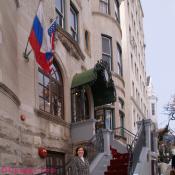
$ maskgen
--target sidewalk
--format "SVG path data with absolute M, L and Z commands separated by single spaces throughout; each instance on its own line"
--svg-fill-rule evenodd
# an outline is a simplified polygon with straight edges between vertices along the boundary
M 160 165 L 161 171 L 161 175 L 170 175 L 171 167 L 171 165 L 170 164 L 162 163 Z

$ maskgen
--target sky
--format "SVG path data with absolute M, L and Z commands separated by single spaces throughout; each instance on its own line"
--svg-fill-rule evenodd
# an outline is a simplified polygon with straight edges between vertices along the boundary
M 175 0 L 141 0 L 142 6 L 144 13 L 144 31 L 145 35 L 146 53 L 146 66 L 147 74 L 152 77 L 153 84 L 155 92 L 158 98 L 158 105 L 157 109 L 158 115 L 158 124 L 159 128 L 164 127 L 168 122 L 167 115 L 164 114 L 164 106 L 169 102 L 171 97 L 175 94 Z M 170 121 L 170 128 L 175 131 L 175 121 Z

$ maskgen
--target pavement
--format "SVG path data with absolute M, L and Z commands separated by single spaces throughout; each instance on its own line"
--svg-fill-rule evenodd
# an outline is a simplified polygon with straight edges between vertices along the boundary
M 171 165 L 170 164 L 162 163 L 160 164 L 161 174 L 162 175 L 170 175 L 171 167 Z

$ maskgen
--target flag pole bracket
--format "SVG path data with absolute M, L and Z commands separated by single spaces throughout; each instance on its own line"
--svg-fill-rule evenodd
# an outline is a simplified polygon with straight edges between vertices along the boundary
M 29 56 L 32 50 L 27 53 L 25 52 L 24 51 L 23 56 L 26 62 L 29 62 Z

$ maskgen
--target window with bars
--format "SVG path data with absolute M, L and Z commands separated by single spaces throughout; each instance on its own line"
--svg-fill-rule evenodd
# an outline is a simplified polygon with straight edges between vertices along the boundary
M 109 14 L 109 0 L 100 0 L 100 10 L 102 13 Z
M 106 62 L 108 63 L 110 71 L 111 69 L 112 71 L 112 38 L 108 36 L 102 35 L 102 59 Z
M 72 4 L 71 3 L 70 12 L 70 27 L 71 35 L 75 41 L 78 41 L 78 12 Z
M 58 117 L 62 119 L 64 119 L 64 114 L 63 116 L 64 110 L 64 99 L 63 82 L 62 78 L 61 73 L 56 63 L 56 61 L 53 61 L 53 67 L 52 71 L 50 75 L 46 75 L 39 67 L 38 75 L 39 79 L 38 83 L 39 93 L 39 109 L 43 111 L 53 115 L 53 117 Z
M 55 8 L 57 16 L 57 24 L 63 28 L 64 28 L 64 2 L 65 4 L 64 0 L 55 0 Z

